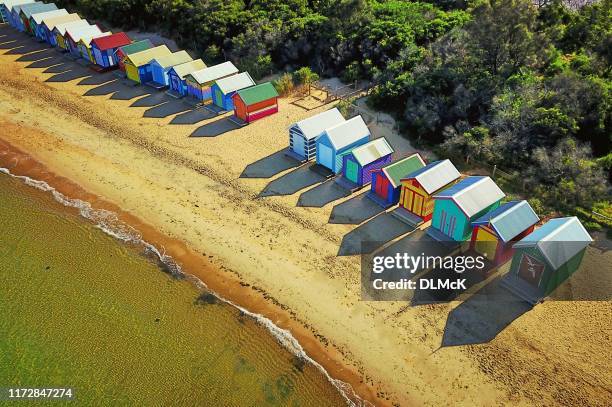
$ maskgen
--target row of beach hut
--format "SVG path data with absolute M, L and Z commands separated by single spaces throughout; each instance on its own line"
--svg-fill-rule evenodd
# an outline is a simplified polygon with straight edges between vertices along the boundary
M 217 113 L 233 111 L 232 120 L 239 124 L 247 124 L 278 112 L 278 94 L 271 82 L 257 84 L 247 72 L 240 72 L 230 61 L 208 67 L 201 59 L 194 59 L 185 51 L 172 52 L 166 45 L 155 46 L 150 40 L 132 41 L 126 33 L 103 32 L 97 24 L 92 24 L 75 13 L 70 13 L 65 9 L 60 9 L 53 3 L 45 3 L 33 0 L 0 0 L 0 9 L 2 20 L 20 31 L 28 34 L 78 59 L 82 59 L 98 72 L 116 69 L 122 75 L 136 84 L 144 84 L 159 90 L 164 89 L 173 97 L 190 99 L 193 105 L 209 107 Z
M 511 260 L 511 270 L 504 278 L 504 285 L 527 300 L 534 303 L 550 293 L 577 269 L 588 245 L 592 239 L 577 217 L 551 219 L 536 229 L 541 220 L 526 200 L 512 200 L 504 202 L 505 194 L 489 176 L 463 176 L 449 159 L 427 163 L 418 153 L 393 161 L 394 150 L 384 137 L 373 139 L 364 120 L 359 115 L 347 120 L 334 108 L 293 124 L 289 129 L 289 142 L 288 155 L 302 162 L 314 160 L 317 167 L 323 167 L 338 184 L 352 191 L 370 185 L 367 196 L 385 209 L 397 206 L 392 212 L 395 217 L 415 227 L 431 221 L 426 231 L 433 239 L 443 242 L 467 243 L 466 247 L 486 257 L 494 269 Z

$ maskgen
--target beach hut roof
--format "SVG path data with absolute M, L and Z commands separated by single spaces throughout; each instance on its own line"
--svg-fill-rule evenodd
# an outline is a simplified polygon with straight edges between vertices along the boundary
M 68 22 L 79 21 L 83 21 L 78 14 L 74 13 L 63 15 L 58 16 L 43 18 L 43 22 L 51 32 L 58 25 Z
M 166 45 L 162 45 L 135 53 L 129 54 L 127 58 L 137 67 L 144 65 L 155 59 L 162 57 L 162 56 L 171 54 L 171 52 Z
M 144 39 L 144 40 L 139 41 L 123 46 L 119 47 L 119 48 L 123 53 L 124 55 L 128 55 L 146 50 L 152 48 L 153 48 L 153 46 L 152 42 L 148 39 Z
M 359 115 L 326 129 L 326 133 L 332 145 L 337 151 L 357 141 L 370 134 L 369 130 L 362 117 Z
M 419 154 L 415 153 L 396 162 L 382 168 L 382 170 L 391 184 L 394 189 L 399 186 L 402 178 L 411 173 L 425 166 L 425 163 Z
M 552 219 L 513 245 L 514 248 L 533 247 L 537 247 L 552 267 L 557 269 L 568 261 L 592 242 L 592 239 L 577 217 L 560 218 Z
M 433 162 L 420 169 L 419 169 L 408 175 L 404 179 L 416 179 L 423 188 L 428 194 L 431 194 L 460 177 L 460 173 L 449 159 Z
M 106 32 L 104 33 L 96 34 L 89 36 L 85 36 L 80 38 L 79 42 L 84 44 L 88 47 L 90 47 L 93 40 L 99 38 L 103 38 L 112 34 L 112 32 Z
M 216 83 L 220 90 L 225 94 L 226 94 L 242 89 L 255 85 L 255 83 L 247 71 L 242 73 L 237 74 L 217 80 Z
M 351 153 L 362 167 L 374 162 L 379 159 L 387 156 L 393 153 L 394 151 L 385 138 L 381 136 L 381 138 L 376 139 L 362 145 L 354 148 Z
M 192 61 L 177 65 L 172 68 L 180 79 L 185 79 L 186 76 L 194 71 L 202 69 L 207 67 L 201 59 L 197 59 Z
M 5 7 L 10 11 L 13 12 L 15 8 L 25 4 L 33 3 L 36 1 L 34 0 L 8 0 L 4 2 Z
M 297 126 L 308 141 L 320 135 L 325 129 L 336 125 L 345 121 L 344 118 L 337 108 L 331 109 L 295 123 L 293 126 Z
M 57 30 L 62 36 L 65 35 L 67 30 L 70 29 L 80 27 L 90 26 L 90 25 L 87 20 L 81 19 L 77 19 L 71 21 L 65 22 L 58 24 L 56 24 L 53 30 Z
M 76 43 L 83 38 L 92 38 L 93 36 L 102 34 L 102 32 L 97 25 L 90 25 L 86 26 L 66 27 L 66 35 L 70 36 Z
M 228 61 L 223 63 L 192 72 L 190 75 L 197 83 L 202 84 L 220 79 L 221 78 L 238 73 L 238 69 L 234 66 L 232 62 Z
M 117 48 L 131 43 L 131 41 L 127 34 L 123 32 L 119 32 L 110 35 L 93 39 L 92 42 L 100 51 L 105 51 L 112 48 Z
M 188 62 L 193 61 L 193 59 L 186 51 L 182 50 L 182 51 L 175 52 L 167 55 L 164 55 L 158 58 L 155 58 L 156 63 L 163 68 L 167 68 L 171 67 Z
M 21 8 L 21 12 L 23 12 L 27 20 L 35 13 L 39 13 L 41 12 L 57 10 L 57 6 L 53 3 L 30 3 Z
M 473 225 L 490 225 L 496 232 L 503 242 L 507 242 L 538 222 L 539 218 L 526 200 L 520 201 L 510 201 L 491 211 L 473 222 Z
M 43 12 L 39 12 L 32 14 L 31 18 L 32 18 L 37 25 L 41 24 L 45 19 L 59 17 L 64 15 L 68 15 L 68 13 L 66 9 L 60 9 L 58 10 L 54 10 Z
M 434 198 L 443 199 L 452 199 L 462 211 L 469 217 L 473 216 L 490 205 L 502 199 L 505 195 L 490 177 L 486 176 L 469 176 L 459 182 L 435 195 Z
M 275 88 L 270 81 L 265 83 L 259 84 L 245 89 L 239 90 L 237 93 L 247 106 L 253 105 L 262 101 L 268 100 L 279 96 Z

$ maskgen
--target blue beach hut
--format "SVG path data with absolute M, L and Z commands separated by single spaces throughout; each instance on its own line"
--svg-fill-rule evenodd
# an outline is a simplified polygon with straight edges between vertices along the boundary
M 343 157 L 355 147 L 362 145 L 368 142 L 370 136 L 370 132 L 361 115 L 348 120 L 327 129 L 324 132 L 318 139 L 316 145 L 316 162 L 336 174 L 342 172 Z

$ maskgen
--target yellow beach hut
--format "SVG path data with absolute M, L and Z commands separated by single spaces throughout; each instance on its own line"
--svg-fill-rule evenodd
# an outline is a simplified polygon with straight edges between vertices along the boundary
M 138 83 L 145 83 L 151 81 L 152 79 L 151 61 L 157 58 L 172 54 L 166 45 L 162 45 L 132 54 L 127 55 L 124 61 L 125 69 L 127 78 Z

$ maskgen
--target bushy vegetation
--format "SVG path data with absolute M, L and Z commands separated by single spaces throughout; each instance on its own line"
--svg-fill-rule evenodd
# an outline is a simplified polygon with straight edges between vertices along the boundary
M 117 26 L 157 30 L 175 39 L 180 46 L 197 51 L 209 64 L 229 59 L 258 79 L 272 72 L 293 72 L 306 66 L 322 76 L 337 75 L 348 81 L 367 79 L 378 84 L 370 99 L 371 106 L 395 114 L 408 136 L 427 146 L 434 146 L 449 156 L 495 164 L 519 175 L 543 209 L 556 208 L 567 212 L 578 207 L 591 208 L 597 201 L 609 201 L 609 179 L 611 171 L 610 83 L 612 37 L 610 0 L 572 2 L 570 6 L 560 0 L 427 0 L 417 1 L 395 0 L 59 0 L 60 5 Z M 281 76 L 275 83 L 281 93 L 290 93 L 300 82 L 299 75 Z

